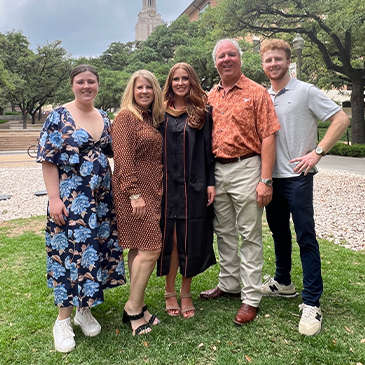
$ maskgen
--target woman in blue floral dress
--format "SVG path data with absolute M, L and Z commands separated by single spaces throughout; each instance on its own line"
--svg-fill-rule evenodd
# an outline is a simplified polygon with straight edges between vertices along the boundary
M 115 211 L 111 187 L 111 170 L 107 157 L 111 153 L 110 121 L 106 113 L 93 107 L 99 86 L 99 78 L 95 69 L 87 65 L 79 65 L 72 71 L 70 80 L 75 100 L 53 110 L 48 117 L 41 132 L 37 159 L 42 165 L 43 174 L 49 200 L 47 214 L 46 239 L 48 286 L 54 289 L 55 305 L 59 307 L 59 314 L 53 329 L 54 342 L 56 350 L 62 352 L 69 352 L 75 348 L 74 334 L 70 319 L 73 307 L 77 307 L 73 323 L 80 326 L 86 336 L 96 336 L 101 330 L 100 325 L 91 313 L 90 308 L 104 301 L 103 289 L 125 284 L 125 272 L 122 247 L 118 245 L 118 240 Z

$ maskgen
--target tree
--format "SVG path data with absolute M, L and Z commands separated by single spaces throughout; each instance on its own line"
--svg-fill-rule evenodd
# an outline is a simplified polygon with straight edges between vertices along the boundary
M 135 47 L 135 42 L 129 42 L 125 44 L 120 42 L 113 42 L 103 54 L 99 58 L 103 65 L 105 67 L 111 70 L 121 71 L 128 65 L 128 61 L 132 52 Z
M 214 46 L 214 42 L 207 42 L 200 38 L 196 38 L 188 45 L 182 45 L 177 47 L 175 57 L 175 62 L 185 62 L 189 64 L 193 67 L 197 74 L 200 81 L 201 85 L 204 90 L 209 91 L 213 86 L 219 82 L 219 75 L 214 65 L 214 62 L 212 58 L 212 51 Z
M 204 16 L 201 20 L 188 23 L 189 28 L 188 29 L 189 35 L 184 43 L 176 47 L 174 58 L 174 63 L 179 62 L 185 62 L 190 64 L 195 70 L 200 80 L 202 88 L 208 92 L 213 86 L 219 82 L 219 75 L 214 65 L 214 62 L 212 57 L 212 53 L 217 37 L 213 30 L 215 25 L 210 22 L 212 18 L 209 16 Z
M 222 0 L 217 10 L 216 18 L 221 27 L 232 34 L 239 35 L 248 31 L 266 37 L 279 36 L 290 34 L 300 33 L 306 41 L 317 49 L 321 56 L 321 62 L 330 73 L 335 74 L 342 78 L 342 84 L 349 83 L 352 87 L 351 105 L 352 109 L 352 143 L 365 144 L 364 100 L 365 70 L 364 64 L 365 46 L 364 42 L 365 36 L 365 4 L 363 0 L 352 0 L 351 2 L 343 0 L 244 0 Z M 319 78 L 319 74 L 311 75 L 312 82 Z M 338 78 L 334 77 L 333 85 L 338 86 Z M 314 48 L 309 47 L 312 53 Z
M 193 66 L 204 90 L 208 91 L 219 82 L 219 77 L 212 58 L 212 53 L 216 40 L 222 38 L 223 32 L 216 25 L 216 20 L 210 15 L 215 9 L 209 9 L 199 21 L 190 22 L 187 16 L 180 17 L 172 23 L 158 26 L 145 42 L 132 42 L 125 44 L 118 42 L 112 43 L 108 48 L 97 60 L 102 83 L 96 103 L 104 108 L 114 103 L 113 96 L 118 95 L 125 89 L 124 81 L 120 81 L 118 72 L 113 75 L 108 71 L 121 71 L 126 83 L 132 73 L 141 69 L 146 69 L 153 72 L 162 87 L 165 82 L 170 69 L 176 62 L 187 62 Z M 243 70 L 246 75 L 258 82 L 266 80 L 259 61 L 260 57 L 250 44 L 242 40 L 240 43 L 244 50 L 243 65 Z M 106 70 L 102 75 L 100 70 Z M 107 84 L 107 90 L 103 88 Z M 117 89 L 113 93 L 114 87 Z
M 67 53 L 65 49 L 61 47 L 61 41 L 57 41 L 43 46 L 38 46 L 35 53 L 29 49 L 29 43 L 26 38 L 22 33 L 13 31 L 0 36 L 0 52 L 5 68 L 12 77 L 12 88 L 8 87 L 4 87 L 4 97 L 13 104 L 17 105 L 21 109 L 23 118 L 23 129 L 26 129 L 26 120 L 28 114 L 32 115 L 32 121 L 35 122 L 35 114 L 46 102 L 54 97 L 55 93 L 62 81 L 68 77 L 70 70 L 70 64 L 68 60 Z
M 56 91 L 52 100 L 49 100 L 50 104 L 54 104 L 54 106 L 58 106 L 66 103 L 69 102 L 74 99 L 74 96 L 71 88 L 70 81 L 70 80 L 65 78 L 60 84 Z
M 3 63 L 0 59 L 0 95 L 3 87 L 8 85 L 7 75 L 6 74 L 6 69 L 5 71 Z
M 100 86 L 99 91 L 97 97 L 95 101 L 95 106 L 100 109 L 105 110 L 112 108 L 117 108 L 120 104 L 122 95 L 124 91 L 128 81 L 130 75 L 125 73 L 121 71 L 116 71 L 103 69 L 98 72 L 100 79 Z
M 3 115 L 5 107 L 7 103 L 6 99 L 4 97 L 3 88 L 6 87 L 11 89 L 13 86 L 11 82 L 11 78 L 7 70 L 5 70 L 3 62 L 0 59 L 0 115 Z
M 189 21 L 187 16 L 183 16 L 170 24 L 165 24 L 157 27 L 154 31 L 148 38 L 145 42 L 141 43 L 140 49 L 148 48 L 153 49 L 156 54 L 158 55 L 158 59 L 154 60 L 164 63 L 173 58 L 177 46 L 184 44 L 187 44 L 192 35 L 191 33 L 192 25 Z

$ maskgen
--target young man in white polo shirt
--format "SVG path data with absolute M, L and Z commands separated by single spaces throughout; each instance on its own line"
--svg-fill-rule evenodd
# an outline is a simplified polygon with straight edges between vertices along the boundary
M 290 62 L 291 52 L 289 44 L 279 39 L 273 39 L 264 44 L 260 51 L 264 72 L 271 82 L 272 87 L 269 92 L 273 102 L 281 127 L 277 134 L 277 153 L 273 176 L 273 198 L 266 208 L 267 220 L 274 239 L 276 259 L 276 269 L 275 276 L 264 283 L 261 290 L 264 296 L 271 296 L 294 297 L 298 295 L 290 277 L 292 247 L 290 225 L 290 213 L 292 217 L 299 247 L 303 271 L 303 286 L 302 297 L 303 303 L 299 307 L 302 312 L 298 330 L 301 334 L 309 336 L 319 333 L 321 329 L 322 317 L 320 305 L 320 299 L 323 289 L 320 254 L 314 226 L 313 195 L 313 177 L 316 172 L 316 165 L 319 161 L 339 139 L 349 124 L 349 120 L 340 107 L 326 97 L 321 91 L 311 84 L 305 83 L 289 76 L 288 69 Z M 330 120 L 331 124 L 323 139 L 316 145 L 317 126 L 318 120 Z

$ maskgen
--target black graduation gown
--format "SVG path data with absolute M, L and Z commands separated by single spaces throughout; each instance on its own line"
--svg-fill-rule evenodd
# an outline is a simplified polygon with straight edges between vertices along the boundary
M 214 214 L 213 203 L 207 208 L 207 186 L 215 186 L 214 173 L 214 159 L 211 146 L 212 124 L 212 118 L 211 109 L 209 109 L 204 127 L 199 130 L 191 128 L 187 122 L 187 112 L 175 118 L 166 112 L 164 121 L 160 126 L 163 142 L 164 187 L 162 203 L 161 226 L 163 237 L 162 251 L 157 264 L 157 276 L 163 276 L 169 274 L 172 248 L 174 227 L 176 226 L 180 272 L 184 277 L 189 278 L 197 275 L 216 263 L 215 255 L 213 249 L 213 222 Z

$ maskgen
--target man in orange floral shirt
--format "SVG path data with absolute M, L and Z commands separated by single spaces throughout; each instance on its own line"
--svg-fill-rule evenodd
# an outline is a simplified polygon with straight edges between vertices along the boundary
M 242 302 L 234 321 L 238 325 L 252 321 L 256 316 L 262 295 L 261 290 L 263 258 L 262 235 L 262 210 L 271 200 L 273 191 L 272 184 L 272 175 L 276 152 L 276 133 L 280 128 L 271 99 L 266 89 L 244 76 L 241 71 L 241 49 L 236 41 L 228 39 L 218 41 L 213 51 L 213 58 L 221 79 L 220 84 L 213 88 L 207 100 L 213 107 L 213 128 L 212 147 L 216 160 L 215 177 L 216 181 L 215 214 L 214 227 L 217 237 L 220 267 L 219 282 L 216 288 L 202 292 L 199 296 L 204 299 L 216 299 L 222 296 L 241 296 Z M 241 234 L 242 242 L 239 249 L 239 236 Z M 241 280 L 243 287 L 241 291 Z

